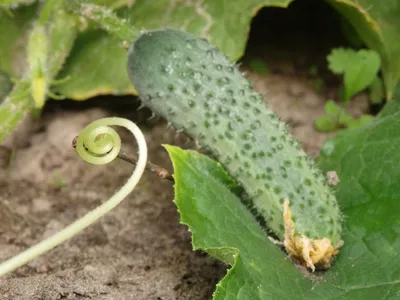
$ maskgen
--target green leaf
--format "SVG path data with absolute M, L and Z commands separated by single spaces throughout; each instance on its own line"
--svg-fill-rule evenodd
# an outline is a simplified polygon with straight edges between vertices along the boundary
M 354 121 L 354 118 L 343 109 L 340 115 L 339 114 L 338 124 L 343 127 L 348 127 L 350 123 Z
M 381 56 L 382 64 L 382 71 L 386 90 L 386 94 L 389 99 L 392 97 L 394 89 L 400 77 L 400 1 L 368 0 L 325 0 L 330 4 L 352 24 L 357 33 L 369 48 L 376 51 Z
M 320 117 L 319 115 L 315 121 L 315 125 L 316 129 L 320 132 L 331 132 L 337 129 L 338 128 L 338 124 L 337 120 L 336 120 L 329 115 L 321 115 Z
M 340 48 L 333 48 L 331 52 L 327 57 L 329 70 L 330 69 L 333 73 L 340 75 L 344 74 L 348 66 L 352 64 L 356 61 L 358 60 L 357 57 L 357 52 L 352 49 Z
M 70 79 L 64 83 L 54 87 L 55 91 L 72 99 L 79 100 L 84 100 L 97 95 L 110 94 L 118 95 L 121 94 L 137 94 L 129 80 L 126 70 L 126 64 L 127 54 L 125 49 L 121 45 L 120 40 L 99 30 L 91 30 L 81 34 L 77 39 L 71 52 L 66 64 L 58 76 L 60 78 L 70 77 Z
M 349 129 L 354 128 L 356 128 L 364 126 L 370 123 L 375 120 L 376 117 L 371 115 L 366 114 L 361 116 L 357 119 L 350 120 L 347 124 L 347 126 Z
M 350 100 L 354 95 L 363 90 L 371 84 L 376 77 L 378 72 L 380 68 L 380 58 L 378 54 L 374 51 L 370 50 L 360 50 L 357 52 L 358 60 L 349 65 L 347 71 L 344 75 L 345 95 L 345 101 Z
M 396 114 L 381 121 L 376 121 L 366 127 L 346 131 L 326 144 L 322 153 L 322 166 L 325 171 L 334 170 L 338 173 L 341 181 L 338 187 L 338 199 L 345 217 L 344 245 L 332 268 L 325 273 L 313 276 L 314 281 L 297 270 L 277 246 L 273 245 L 253 217 L 235 194 L 226 187 L 223 182 L 231 182 L 218 163 L 194 151 L 185 151 L 173 146 L 166 146 L 174 166 L 175 190 L 175 201 L 181 216 L 181 222 L 189 227 L 192 234 L 192 241 L 194 250 L 202 250 L 232 266 L 227 274 L 217 286 L 213 300 L 244 299 L 262 300 L 267 299 L 353 300 L 362 299 L 395 299 L 400 291 L 400 258 L 398 249 L 400 249 L 400 207 L 398 200 L 399 195 L 400 169 L 392 162 L 400 159 L 399 145 L 400 141 L 400 115 Z
M 355 127 L 360 126 L 366 124 L 369 119 L 367 116 L 363 116 L 359 119 L 355 120 L 351 115 L 347 113 L 345 109 L 341 107 L 332 100 L 328 100 L 324 105 L 324 109 L 326 114 L 318 117 L 315 121 L 315 126 L 318 131 L 323 132 L 331 132 L 336 130 L 342 127 Z
M 210 43 L 222 50 L 231 60 L 236 60 L 242 56 L 245 48 L 250 27 L 251 20 L 262 7 L 266 6 L 270 6 L 286 8 L 293 0 L 259 0 L 237 1 L 233 3 L 222 0 L 189 1 L 183 5 L 179 2 L 160 0 L 137 0 L 131 8 L 127 9 L 123 9 L 120 13 L 121 17 L 128 18 L 138 28 L 155 29 L 165 27 L 174 27 L 202 37 L 208 39 Z M 161 16 L 156 18 L 153 16 Z
M 397 163 L 400 159 L 400 154 L 398 150 L 400 146 L 400 113 L 395 113 L 380 119 L 361 128 L 344 131 L 325 143 L 321 152 L 321 166 L 325 170 L 336 170 L 340 179 L 337 195 L 343 213 L 345 217 L 345 244 L 335 264 L 326 278 L 329 282 L 348 291 L 354 298 L 345 299 L 397 299 L 400 291 L 400 233 L 400 201 L 400 169 Z M 356 295 L 364 295 L 365 298 L 355 298 Z M 361 294 L 361 288 L 366 290 Z
M 336 104 L 333 100 L 329 100 L 325 103 L 324 108 L 325 112 L 330 115 L 338 117 L 343 111 L 343 109 Z
M 358 119 L 354 119 L 351 115 L 347 113 L 345 109 L 341 107 L 331 100 L 328 100 L 325 105 L 324 108 L 326 114 L 318 117 L 315 121 L 315 126 L 318 131 L 323 132 L 332 132 L 341 127 L 350 128 L 356 128 L 364 126 L 375 120 L 375 117 L 371 115 L 361 115 Z
M 261 295 L 275 294 L 276 299 L 286 299 L 287 293 L 283 286 L 291 286 L 292 293 L 301 293 L 301 288 L 311 288 L 311 282 L 302 277 L 290 261 L 285 259 L 284 253 L 268 240 L 267 236 L 244 205 L 240 201 L 223 183 L 229 178 L 224 171 L 215 172 L 216 168 L 221 168 L 218 164 L 205 156 L 193 151 L 185 151 L 173 146 L 166 146 L 174 166 L 175 190 L 175 202 L 181 215 L 181 222 L 189 226 L 192 236 L 193 249 L 203 250 L 225 262 L 234 266 L 218 286 L 213 299 L 263 299 Z M 282 276 L 266 276 L 264 275 L 279 272 Z
M 344 100 L 348 101 L 356 94 L 370 85 L 376 77 L 380 67 L 380 57 L 375 51 L 369 50 L 360 50 L 356 52 L 354 50 L 350 49 L 337 48 L 332 50 L 331 54 L 328 57 L 329 67 L 331 71 L 337 74 L 344 74 L 344 81 L 345 91 Z

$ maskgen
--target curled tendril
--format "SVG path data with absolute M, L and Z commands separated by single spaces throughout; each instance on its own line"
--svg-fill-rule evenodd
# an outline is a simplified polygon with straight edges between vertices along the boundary
M 102 125 L 104 119 L 100 119 L 90 124 L 82 131 L 78 137 L 76 145 L 76 149 L 80 157 L 89 163 L 98 165 L 102 164 L 106 164 L 114 160 L 119 154 L 121 146 L 121 139 L 117 132 L 112 128 L 108 126 Z
M 126 127 L 135 136 L 138 146 L 138 159 L 136 167 L 127 182 L 108 200 L 59 232 L 6 261 L 0 264 L 0 277 L 12 271 L 25 264 L 77 234 L 84 229 L 96 221 L 123 201 L 126 196 L 132 191 L 140 179 L 145 169 L 147 158 L 147 147 L 145 139 L 140 129 L 131 121 L 121 118 L 104 118 L 95 121 L 87 126 L 78 137 L 77 144 L 77 150 L 79 155 L 86 161 L 93 164 L 105 164 L 111 162 L 118 155 L 121 144 L 120 138 L 116 131 L 109 127 L 114 125 Z

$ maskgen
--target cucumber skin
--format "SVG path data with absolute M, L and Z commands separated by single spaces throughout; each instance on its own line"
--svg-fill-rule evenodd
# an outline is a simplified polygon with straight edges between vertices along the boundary
M 284 227 L 282 215 L 284 199 L 289 199 L 297 235 L 303 235 L 314 239 L 329 238 L 334 245 L 340 241 L 341 231 L 341 215 L 336 199 L 325 178 L 312 160 L 304 152 L 297 141 L 290 134 L 287 126 L 279 120 L 278 116 L 267 107 L 262 96 L 254 91 L 251 84 L 245 79 L 237 68 L 221 52 L 206 41 L 184 32 L 172 29 L 144 32 L 130 48 L 128 55 L 128 73 L 144 104 L 157 114 L 163 116 L 178 130 L 182 130 L 195 139 L 214 156 L 245 189 L 252 199 L 252 204 L 256 210 L 264 219 L 268 227 L 283 241 Z

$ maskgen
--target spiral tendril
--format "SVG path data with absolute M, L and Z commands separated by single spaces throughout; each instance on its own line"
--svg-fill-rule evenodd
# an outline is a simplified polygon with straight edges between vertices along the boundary
M 98 165 L 102 164 L 106 164 L 114 160 L 118 155 L 120 151 L 121 145 L 121 140 L 117 132 L 112 128 L 108 126 L 102 125 L 102 119 L 93 122 L 86 127 L 81 133 L 78 137 L 76 147 L 78 153 L 80 157 L 89 163 Z
M 136 167 L 127 182 L 108 200 L 59 232 L 4 262 L 0 266 L 0 277 L 20 267 L 72 237 L 99 219 L 123 201 L 126 196 L 133 190 L 144 172 L 147 160 L 147 147 L 145 139 L 140 129 L 132 122 L 126 119 L 113 117 L 115 118 L 105 118 L 97 120 L 90 124 L 82 131 L 77 140 L 77 151 L 81 158 L 90 163 L 95 164 L 107 164 L 117 157 L 121 146 L 121 141 L 119 136 L 114 129 L 108 126 L 121 126 L 126 128 L 133 134 L 136 139 L 138 147 L 138 159 Z

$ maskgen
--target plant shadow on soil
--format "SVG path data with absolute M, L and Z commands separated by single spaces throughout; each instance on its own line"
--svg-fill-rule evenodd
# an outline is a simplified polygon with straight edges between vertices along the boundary
M 179 216 L 173 203 L 173 189 L 171 183 L 158 178 L 153 174 L 145 173 L 138 186 L 124 202 L 101 220 L 71 240 L 0 280 L 0 299 L 26 300 L 31 299 L 134 299 L 138 300 L 211 299 L 215 284 L 224 276 L 227 267 L 202 253 L 191 251 L 191 238 L 185 227 L 179 224 Z M 59 230 L 104 201 L 123 184 L 132 170 L 132 166 L 119 160 L 105 166 L 91 166 L 80 160 L 71 147 L 71 141 L 85 125 L 98 118 L 109 116 L 128 117 L 138 123 L 145 133 L 149 148 L 149 160 L 171 170 L 170 158 L 160 144 L 167 143 L 193 149 L 194 143 L 166 128 L 164 120 L 146 121 L 150 113 L 147 109 L 137 112 L 138 100 L 134 97 L 99 97 L 84 102 L 60 101 L 49 101 L 40 119 L 27 118 L 19 128 L 0 148 L 0 260 L 4 260 Z M 291 124 L 293 133 L 310 155 L 317 155 L 320 147 L 329 134 L 316 133 L 312 121 L 322 113 L 325 99 L 337 90 L 338 80 L 326 73 L 325 57 L 330 48 L 345 41 L 338 35 L 339 25 L 331 20 L 336 17 L 330 8 L 315 1 L 296 1 L 289 9 L 267 8 L 262 10 L 254 20 L 243 67 L 259 92 L 265 93 L 266 100 L 283 120 Z M 324 69 L 326 88 L 319 94 L 312 89 L 307 71 L 311 65 L 317 65 Z M 254 57 L 259 57 L 269 65 L 272 71 L 266 74 L 258 74 L 247 69 L 248 61 Z M 355 116 L 368 111 L 367 97 L 361 94 L 353 103 L 351 110 Z M 136 151 L 131 137 L 121 130 L 124 151 Z M 9 149 L 15 150 L 11 157 Z

